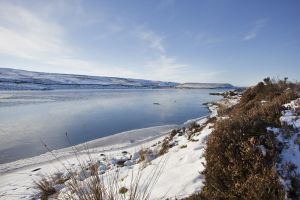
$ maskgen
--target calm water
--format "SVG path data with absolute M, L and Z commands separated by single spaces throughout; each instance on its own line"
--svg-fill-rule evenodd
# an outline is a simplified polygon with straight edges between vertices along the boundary
M 0 163 L 8 162 L 23 158 L 34 156 L 46 152 L 45 148 L 42 145 L 41 140 L 47 144 L 50 148 L 56 149 L 70 146 L 65 136 L 65 132 L 67 132 L 73 144 L 75 144 L 124 131 L 140 128 L 170 124 L 181 124 L 189 119 L 203 116 L 208 114 L 208 110 L 202 103 L 219 99 L 220 97 L 208 95 L 213 90 L 198 90 L 166 89 L 152 90 L 72 90 L 50 91 L 18 91 L 0 92 Z

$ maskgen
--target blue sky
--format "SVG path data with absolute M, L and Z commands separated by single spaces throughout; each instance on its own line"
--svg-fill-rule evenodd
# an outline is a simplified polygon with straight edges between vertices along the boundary
M 267 76 L 282 78 L 286 76 L 291 80 L 300 80 L 300 1 L 294 0 L 251 0 L 247 1 L 233 0 L 128 0 L 85 1 L 75 0 L 29 1 L 0 0 L 0 66 L 29 70 L 51 72 L 125 77 L 182 82 L 227 82 L 244 86 L 254 84 Z

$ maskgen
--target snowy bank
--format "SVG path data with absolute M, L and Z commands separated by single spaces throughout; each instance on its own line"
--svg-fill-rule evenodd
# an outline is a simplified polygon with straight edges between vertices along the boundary
M 299 117 L 300 111 L 300 97 L 299 99 L 294 100 L 287 104 L 283 105 L 284 109 L 280 118 L 283 128 L 279 128 L 269 127 L 268 131 L 275 134 L 277 139 L 280 143 L 282 147 L 280 157 L 280 161 L 277 166 L 277 169 L 281 177 L 281 183 L 283 184 L 287 194 L 292 192 L 293 193 L 297 193 L 299 196 L 300 178 L 300 115 Z
M 34 158 L 21 160 L 11 163 L 0 165 L 1 174 L 0 185 L 0 199 L 40 199 L 40 192 L 34 186 L 34 180 L 37 181 L 49 174 L 55 174 L 63 177 L 64 181 L 61 183 L 52 185 L 56 192 L 53 197 L 60 199 L 64 199 L 71 190 L 67 187 L 70 174 L 68 173 L 70 168 L 76 174 L 75 177 L 80 183 L 84 185 L 89 182 L 93 174 L 89 168 L 85 169 L 82 168 L 82 163 L 90 165 L 96 166 L 96 172 L 103 177 L 114 171 L 118 170 L 118 186 L 129 189 L 132 178 L 141 169 L 141 183 L 146 183 L 153 171 L 163 165 L 162 170 L 151 191 L 150 199 L 173 198 L 182 198 L 201 190 L 204 181 L 204 177 L 201 173 L 204 169 L 205 162 L 204 153 L 208 136 L 213 130 L 213 119 L 220 120 L 217 113 L 218 105 L 214 104 L 209 104 L 209 108 L 212 112 L 210 116 L 204 118 L 188 121 L 183 127 L 173 126 L 165 126 L 132 131 L 103 138 L 73 147 L 51 152 Z M 238 102 L 239 97 L 228 100 L 224 99 L 217 103 L 228 106 L 232 106 Z M 171 133 L 170 129 L 175 129 Z M 166 136 L 166 132 L 170 133 Z

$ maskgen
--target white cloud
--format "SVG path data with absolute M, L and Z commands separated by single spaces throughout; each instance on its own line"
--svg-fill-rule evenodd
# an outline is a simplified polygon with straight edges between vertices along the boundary
M 257 35 L 258 34 L 254 32 L 250 33 L 252 32 L 249 33 L 246 35 L 245 36 L 243 39 L 244 40 L 249 40 L 254 39 Z
M 118 33 L 124 32 L 124 28 L 121 25 L 117 24 L 110 24 L 104 27 L 103 25 L 103 30 L 99 33 L 98 34 L 95 38 L 95 40 L 104 40 L 113 35 L 120 34 Z
M 149 61 L 146 65 L 149 71 L 145 73 L 152 77 L 152 79 L 169 81 L 184 82 L 215 82 L 217 78 L 222 79 L 221 75 L 227 72 L 223 70 L 215 71 L 209 70 L 213 67 L 208 67 L 207 65 L 197 66 L 192 67 L 186 64 L 180 63 L 173 57 L 167 56 L 162 56 L 154 60 Z M 145 78 L 150 78 L 146 76 Z
M 174 57 L 169 55 L 164 45 L 163 41 L 163 37 L 151 30 L 145 28 L 145 27 L 140 26 L 135 29 L 134 34 L 145 44 L 147 48 L 153 51 L 154 57 L 150 60 L 148 60 L 144 63 L 143 68 L 146 73 L 142 77 L 149 79 L 161 80 L 172 81 L 176 80 L 178 81 L 181 77 L 182 71 L 188 66 L 185 64 L 179 63 Z
M 116 74 L 120 77 L 125 77 L 132 78 L 137 77 L 141 74 L 139 74 L 133 71 L 118 67 L 109 67 L 106 65 L 91 61 L 73 58 L 73 57 L 62 57 L 58 58 L 54 58 L 48 61 L 44 61 L 47 66 L 51 66 L 52 69 L 54 73 L 56 69 L 57 70 L 59 70 L 64 73 L 69 73 L 69 69 L 72 69 L 72 73 L 77 74 L 95 75 L 108 76 L 113 76 Z M 65 72 L 61 70 L 66 70 Z
M 151 51 L 147 53 L 147 58 L 152 57 L 144 62 L 131 62 L 135 65 L 130 67 L 130 61 L 125 64 L 121 61 L 111 60 L 102 60 L 98 58 L 94 60 L 89 57 L 85 57 L 81 52 L 90 53 L 88 49 L 81 49 L 79 44 L 83 41 L 71 43 L 67 34 L 77 34 L 68 30 L 69 26 L 58 23 L 63 14 L 58 13 L 54 18 L 55 5 L 46 6 L 48 9 L 39 10 L 36 5 L 35 9 L 10 2 L 0 1 L 0 56 L 5 59 L 0 60 L 0 66 L 12 66 L 29 70 L 65 73 L 85 74 L 94 75 L 113 76 L 174 81 L 197 80 L 205 75 L 210 76 L 209 72 L 200 74 L 196 71 L 189 71 L 190 66 L 177 60 L 174 56 L 169 54 L 165 45 L 166 39 L 154 31 L 141 26 L 131 29 L 126 22 L 121 21 L 117 23 L 102 20 L 109 19 L 102 16 L 101 20 L 101 24 L 110 25 L 100 30 L 105 34 L 112 33 L 124 35 L 126 39 L 130 38 L 133 45 L 142 44 Z M 88 13 L 81 8 L 77 3 L 75 13 L 84 13 L 84 21 L 89 21 Z M 78 21 L 76 17 L 77 29 L 79 32 L 87 26 L 87 22 Z M 203 45 L 212 45 L 219 41 L 206 39 L 202 39 Z M 60 6 L 59 12 L 66 10 L 70 15 L 73 9 L 67 8 L 67 3 Z M 90 23 L 100 23 L 92 14 Z M 135 37 L 132 39 L 132 32 Z M 137 59 L 132 56 L 132 60 Z
M 164 45 L 162 37 L 158 34 L 151 30 L 147 29 L 144 27 L 137 27 L 135 33 L 139 39 L 146 43 L 147 48 L 152 49 L 155 56 L 150 60 L 146 61 L 143 66 L 145 73 L 140 75 L 143 78 L 168 81 L 175 81 L 180 82 L 193 81 L 198 82 L 204 81 L 208 81 L 223 72 L 219 72 L 203 71 L 200 67 L 197 71 L 194 66 L 192 71 L 192 67 L 184 63 L 179 62 L 176 58 L 168 53 Z M 222 41 L 221 39 L 217 38 L 210 37 L 206 34 L 200 35 L 202 34 L 195 35 L 192 33 L 192 37 L 198 41 L 198 45 L 209 47 L 218 43 Z M 187 32 L 187 34 L 191 33 L 191 32 Z
M 248 33 L 247 32 L 243 38 L 244 41 L 247 41 L 255 38 L 256 37 L 257 37 L 258 32 L 266 25 L 269 20 L 266 18 L 261 19 L 257 20 L 253 23 L 252 28 Z
M 210 34 L 204 33 L 203 32 L 196 35 L 196 44 L 202 46 L 207 47 L 211 47 L 223 41 L 222 40 L 222 39 L 218 37 L 212 36 Z
M 164 80 L 171 81 L 178 80 L 182 80 L 182 76 L 181 78 L 183 72 L 187 66 L 186 64 L 182 64 L 177 62 L 175 58 L 169 56 L 163 55 L 162 55 L 157 58 L 149 61 L 148 61 L 145 66 L 147 69 L 145 70 L 149 72 L 148 74 L 152 77 L 157 80 Z
M 157 10 L 162 10 L 166 9 L 170 7 L 173 7 L 175 4 L 175 0 L 160 0 L 157 7 Z
M 67 37 L 65 27 L 52 20 L 51 15 L 55 6 L 56 5 L 51 5 L 48 13 L 44 11 L 40 13 L 20 5 L 7 2 L 0 2 L 0 55 L 13 58 L 12 64 L 17 60 L 23 60 L 23 63 L 30 63 L 30 68 L 24 64 L 19 66 L 30 70 L 67 73 L 84 74 L 110 76 L 134 77 L 138 74 L 127 69 L 115 67 L 108 67 L 108 65 L 87 59 L 81 58 L 78 56 L 78 47 L 75 47 L 68 43 L 67 43 L 65 38 Z M 111 25 L 107 28 L 112 32 L 122 31 L 121 27 L 115 25 Z M 6 61 L 4 66 L 9 66 Z M 62 6 L 66 9 L 66 4 Z
M 63 35 L 63 31 L 60 26 L 50 21 L 43 20 L 40 16 L 36 15 L 32 12 L 25 8 L 11 4 L 0 2 L 0 53 L 19 57 L 28 58 L 32 59 L 50 54 L 63 53 L 68 52 L 69 50 L 64 43 L 62 39 Z
M 141 27 L 137 27 L 135 31 L 135 33 L 142 41 L 146 42 L 147 45 L 149 45 L 149 47 L 162 53 L 166 52 L 163 44 L 163 38 L 154 32 L 150 30 L 146 30 L 145 28 Z
M 209 33 L 204 31 L 197 33 L 194 32 L 190 30 L 185 30 L 184 33 L 188 38 L 192 39 L 195 45 L 203 47 L 212 47 L 222 42 L 223 42 L 223 40 L 222 38 Z

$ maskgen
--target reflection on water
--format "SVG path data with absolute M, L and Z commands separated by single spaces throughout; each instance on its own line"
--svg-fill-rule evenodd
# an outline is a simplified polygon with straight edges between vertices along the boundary
M 50 148 L 55 149 L 70 146 L 65 136 L 66 131 L 74 145 L 86 141 L 120 132 L 134 129 L 169 124 L 180 124 L 189 119 L 203 116 L 209 113 L 207 109 L 202 103 L 218 99 L 219 97 L 209 95 L 210 90 L 196 90 L 161 89 L 157 90 L 71 90 L 49 91 L 22 91 L 0 92 L 0 163 L 7 162 L 44 153 L 45 150 L 40 141 L 45 142 Z

